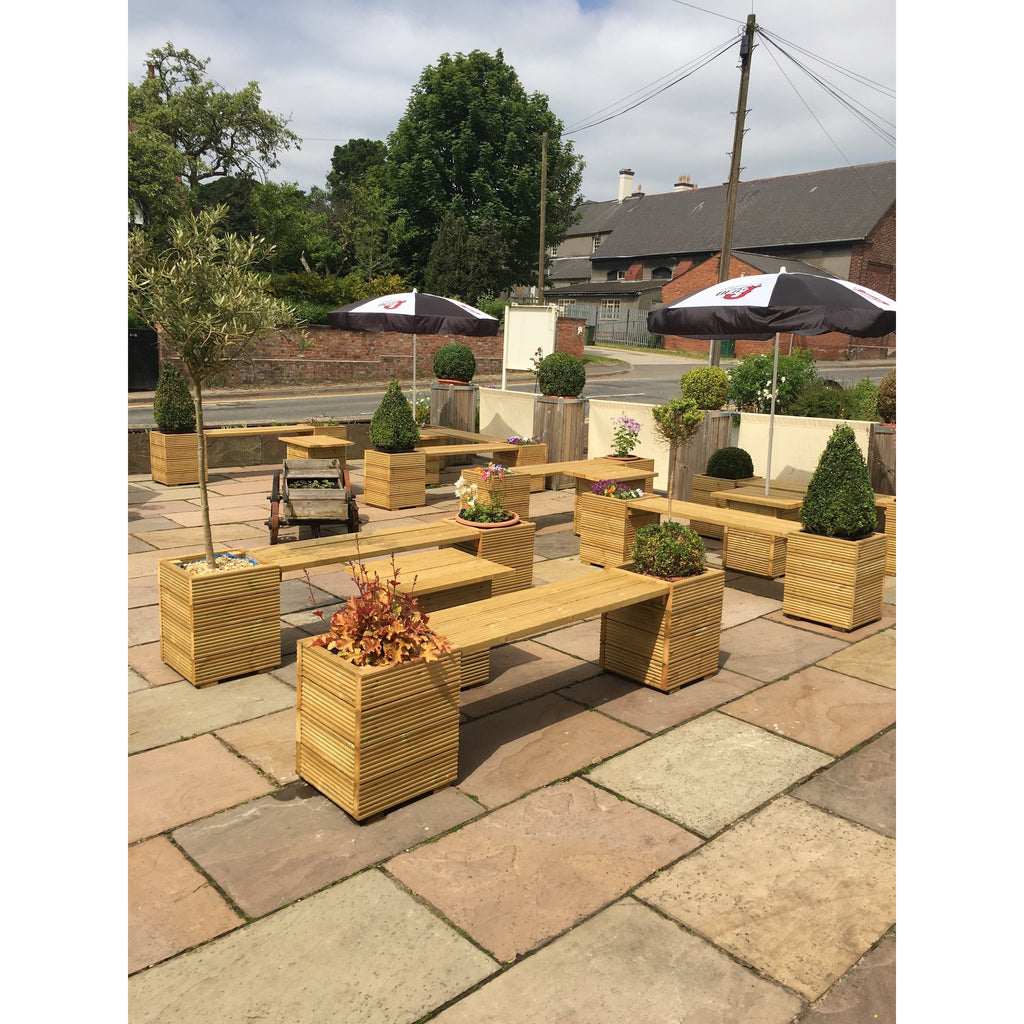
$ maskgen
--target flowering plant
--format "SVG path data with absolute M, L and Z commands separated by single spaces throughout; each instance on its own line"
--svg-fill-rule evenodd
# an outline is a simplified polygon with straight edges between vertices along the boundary
M 507 475 L 513 475 L 513 471 L 505 466 L 491 462 L 485 469 L 481 470 L 481 476 L 484 481 L 489 481 L 493 479 L 503 480 Z
M 539 438 L 535 437 L 531 438 L 524 438 L 516 436 L 512 436 L 508 438 L 506 443 L 518 446 L 535 444 L 539 443 Z
M 617 457 L 629 456 L 638 443 L 638 436 L 642 426 L 639 422 L 623 413 L 618 417 L 612 420 L 613 428 L 613 454 Z
M 617 498 L 623 500 L 629 500 L 643 497 L 643 491 L 638 488 L 624 487 L 618 480 L 597 480 L 591 487 L 591 492 L 596 495 Z
M 513 518 L 513 514 L 503 509 L 500 491 L 491 493 L 486 500 L 481 500 L 478 493 L 479 489 L 477 484 L 468 482 L 462 474 L 455 483 L 455 494 L 463 504 L 459 514 L 462 519 L 472 522 L 487 523 L 504 522 Z M 499 466 L 502 471 L 502 478 L 508 471 Z

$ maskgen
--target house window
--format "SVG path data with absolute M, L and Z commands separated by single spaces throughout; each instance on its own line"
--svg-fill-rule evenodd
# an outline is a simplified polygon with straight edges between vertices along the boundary
M 600 304 L 600 318 L 603 320 L 615 320 L 619 318 L 620 300 L 616 299 L 603 299 Z
M 601 235 L 593 235 L 593 245 L 592 252 L 596 251 L 601 243 Z
M 558 245 L 556 244 L 548 247 L 548 255 L 553 258 L 556 258 L 558 255 Z
M 672 273 L 670 268 L 661 266 L 663 267 L 658 267 L 653 270 L 651 276 L 652 280 L 670 279 Z
M 624 281 L 626 278 L 626 270 L 618 270 L 616 273 L 616 281 Z

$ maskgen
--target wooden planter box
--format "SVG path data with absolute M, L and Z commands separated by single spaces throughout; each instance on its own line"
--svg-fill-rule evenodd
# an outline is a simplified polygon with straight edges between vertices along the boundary
M 884 532 L 887 539 L 886 574 L 896 576 L 896 495 L 877 495 L 876 500 L 876 505 L 878 509 L 879 527 L 879 532 Z
M 463 472 L 463 476 L 472 484 L 476 484 L 478 489 L 477 500 L 485 503 L 494 495 L 499 495 L 504 509 L 519 516 L 521 520 L 529 519 L 530 489 L 530 476 L 512 473 L 501 479 L 494 479 L 486 481 L 482 479 L 482 469 L 474 468 Z M 468 499 L 462 498 L 460 504 L 462 508 L 467 507 Z
M 206 557 L 202 553 L 158 562 L 158 587 L 161 659 L 197 687 L 205 687 L 235 676 L 268 670 L 281 664 L 280 605 L 280 570 L 277 566 L 257 565 L 231 571 L 195 576 L 180 567 L 181 563 L 196 561 Z M 227 553 L 249 557 L 244 550 L 233 550 Z
M 589 478 L 577 477 L 575 481 L 574 511 L 573 528 L 575 533 L 580 536 L 580 500 L 583 495 L 592 493 L 591 488 L 596 481 L 593 477 Z M 654 466 L 654 460 L 640 457 L 628 459 L 601 456 L 609 461 L 613 461 L 633 471 L 643 471 L 650 470 L 653 474 Z M 621 481 L 626 486 L 640 488 L 647 497 L 653 496 L 653 476 L 637 480 Z M 609 472 L 605 479 L 617 479 L 614 472 Z
M 733 489 L 737 487 L 764 483 L 763 478 L 755 477 L 737 479 L 719 478 L 702 474 L 694 474 L 692 484 L 692 502 L 721 508 L 721 502 L 711 497 L 714 491 Z M 689 526 L 704 537 L 723 539 L 723 526 L 691 520 Z
M 492 596 L 517 591 L 530 589 L 533 585 L 534 545 L 536 526 L 533 522 L 521 521 L 513 526 L 476 530 L 477 538 L 455 545 L 460 549 L 479 557 L 513 568 L 511 576 L 492 582 Z M 462 688 L 487 682 L 489 678 L 489 649 L 464 657 L 462 665 Z
M 724 589 L 724 571 L 708 567 L 703 574 L 672 582 L 672 591 L 667 598 L 654 599 L 602 615 L 601 631 L 601 665 L 606 670 L 667 693 L 674 692 L 684 685 L 717 673 Z
M 597 495 L 588 492 L 579 495 L 577 509 L 580 540 L 579 560 L 586 564 L 607 567 L 622 567 L 632 564 L 631 551 L 637 528 L 644 525 L 656 524 L 661 520 L 658 513 L 631 509 L 628 502 L 617 498 Z
M 388 453 L 369 448 L 364 452 L 364 486 L 363 501 L 370 506 L 391 510 L 422 506 L 426 504 L 426 456 L 423 452 Z
M 196 433 L 168 434 L 155 430 L 149 432 L 150 456 L 150 474 L 154 482 L 170 486 L 199 483 L 198 465 L 198 449 Z M 204 445 L 207 440 L 204 434 Z
M 883 601 L 887 541 L 884 534 L 876 533 L 857 541 L 844 540 L 809 534 L 802 531 L 789 536 L 782 610 L 785 615 L 808 620 L 848 631 L 881 618 Z
M 641 482 L 634 482 L 634 485 L 643 489 L 646 495 L 652 495 L 654 486 L 654 459 L 640 456 L 626 456 L 605 455 L 599 456 L 607 461 L 619 464 L 631 470 L 650 470 L 652 474 Z
M 577 397 L 537 396 L 534 408 L 534 425 L 530 436 L 543 438 L 548 447 L 548 454 L 552 462 L 562 462 L 582 459 L 584 450 L 584 399 Z M 575 485 L 574 478 L 565 474 L 557 474 L 549 477 L 551 488 L 556 490 Z
M 754 532 L 748 532 L 739 527 L 730 526 L 725 532 L 722 550 L 722 564 L 724 568 L 752 574 L 771 579 L 777 578 L 786 574 L 787 560 L 787 542 L 785 537 L 776 537 Z
M 534 444 L 516 446 L 514 451 L 502 456 L 512 468 L 532 465 L 542 465 L 548 463 L 548 447 L 546 443 L 539 442 Z M 541 477 L 530 477 L 530 493 L 541 492 L 545 489 L 545 479 Z
M 475 432 L 478 386 L 471 383 L 451 383 L 435 380 L 431 385 L 429 401 L 430 405 L 429 421 L 432 426 L 449 427 L 464 431 Z M 450 465 L 468 465 L 471 461 L 470 455 L 447 456 L 440 459 L 441 466 Z
M 297 729 L 296 764 L 298 775 L 358 821 L 374 816 L 420 795 L 446 787 L 457 779 L 458 767 L 460 655 L 457 651 L 430 662 L 420 659 L 400 665 L 360 668 L 320 647 L 311 647 L 312 638 L 300 641 L 297 647 Z

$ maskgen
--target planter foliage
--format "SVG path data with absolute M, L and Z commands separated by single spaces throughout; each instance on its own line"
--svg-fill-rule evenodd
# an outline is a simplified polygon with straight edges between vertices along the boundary
M 726 371 L 717 366 L 696 367 L 680 377 L 680 390 L 683 398 L 692 399 L 701 410 L 719 410 L 723 408 L 728 397 L 729 377 Z
M 158 430 L 167 434 L 195 433 L 196 424 L 196 409 L 185 379 L 173 363 L 165 362 L 162 366 L 153 401 L 153 416 Z
M 716 450 L 709 458 L 705 470 L 706 476 L 734 480 L 751 478 L 754 474 L 753 462 L 749 453 L 740 447 L 730 446 Z
M 567 352 L 553 352 L 541 360 L 537 368 L 538 385 L 542 395 L 562 397 L 579 397 L 586 383 L 585 365 L 580 359 Z
M 402 392 L 399 383 L 396 379 L 392 379 L 380 404 L 373 414 L 369 430 L 370 441 L 380 451 L 390 453 L 410 452 L 420 440 L 420 434 L 411 405 Z
M 851 540 L 861 539 L 876 531 L 877 511 L 869 474 L 853 430 L 844 423 L 836 426 L 830 437 L 808 484 L 800 515 L 802 525 L 808 533 Z
M 451 380 L 467 383 L 471 381 L 475 373 L 476 365 L 475 356 L 469 347 L 461 343 L 451 342 L 438 349 L 433 358 L 432 366 L 434 375 L 440 380 Z

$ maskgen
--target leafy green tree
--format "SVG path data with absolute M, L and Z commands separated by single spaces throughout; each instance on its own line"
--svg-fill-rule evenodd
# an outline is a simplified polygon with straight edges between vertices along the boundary
M 668 516 L 672 517 L 672 505 L 677 458 L 694 437 L 704 418 L 704 411 L 699 409 L 696 402 L 691 398 L 680 397 L 671 399 L 668 403 L 651 408 L 655 432 L 669 447 Z
M 476 49 L 468 55 L 442 55 L 436 66 L 427 66 L 414 89 L 405 113 L 388 140 L 385 184 L 406 216 L 406 236 L 398 255 L 413 283 L 422 283 L 433 246 L 447 212 L 464 219 L 469 236 L 483 235 L 499 224 L 508 248 L 504 264 L 479 292 L 495 294 L 519 282 L 536 279 L 539 238 L 540 189 L 543 137 L 547 134 L 547 168 L 545 214 L 545 247 L 563 238 L 578 204 L 583 162 L 561 138 L 562 123 L 548 108 L 546 96 L 526 93 L 514 69 L 505 63 L 501 49 L 493 56 Z
M 215 563 L 206 482 L 206 454 L 203 442 L 203 385 L 234 362 L 260 340 L 295 324 L 291 308 L 268 292 L 265 275 L 257 271 L 268 250 L 264 240 L 254 236 L 246 240 L 220 229 L 228 210 L 223 206 L 174 219 L 169 226 L 169 246 L 157 252 L 141 231 L 129 235 L 129 308 L 139 317 L 160 328 L 164 345 L 183 360 L 196 413 L 198 471 L 206 562 Z
M 382 166 L 386 158 L 387 148 L 385 143 L 377 140 L 363 139 L 351 139 L 343 146 L 335 146 L 331 162 L 331 170 L 326 177 L 327 187 L 333 201 L 337 204 L 341 205 L 350 200 L 352 188 L 364 183 L 369 171 L 373 168 Z
M 430 254 L 424 277 L 425 288 L 429 292 L 455 298 L 476 305 L 480 296 L 490 292 L 494 282 L 501 273 L 507 251 L 501 232 L 492 228 L 480 234 L 470 235 L 465 221 L 462 217 L 449 213 L 443 219 Z
M 258 186 L 253 179 L 243 176 L 225 176 L 201 185 L 197 189 L 194 205 L 196 209 L 211 209 L 220 205 L 229 208 L 222 225 L 223 229 L 246 237 L 254 233 L 266 234 L 257 230 L 253 206 L 253 192 Z
M 254 80 L 238 92 L 229 92 L 205 77 L 210 58 L 198 59 L 188 49 L 176 50 L 170 41 L 165 47 L 155 48 L 146 55 L 148 71 L 139 84 L 128 84 L 129 164 L 129 197 L 150 222 L 165 213 L 154 200 L 158 179 L 166 183 L 179 179 L 193 202 L 199 185 L 212 179 L 234 175 L 264 179 L 267 171 L 279 165 L 278 152 L 299 146 L 300 138 L 287 128 L 286 120 L 262 109 L 260 87 Z

